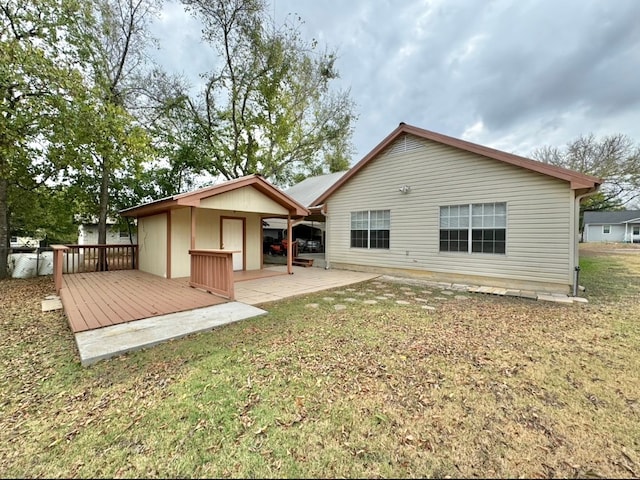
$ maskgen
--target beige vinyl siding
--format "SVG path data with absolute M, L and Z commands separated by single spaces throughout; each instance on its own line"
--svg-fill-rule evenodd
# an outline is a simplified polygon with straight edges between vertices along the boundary
M 139 270 L 166 278 L 166 260 L 167 238 L 167 216 L 164 212 L 160 214 L 147 217 L 138 218 L 139 263 Z
M 256 214 L 247 214 L 246 217 L 245 233 L 246 237 L 246 270 L 256 270 L 262 268 L 262 245 L 261 224 L 262 220 L 260 215 Z
M 447 274 L 569 285 L 571 281 L 572 262 L 571 257 L 573 193 L 566 182 L 451 147 L 413 137 L 409 143 L 410 149 L 398 148 L 400 139 L 367 165 L 328 199 L 327 256 L 329 263 L 432 272 Z M 507 202 L 506 254 L 491 254 L 447 252 L 439 252 L 439 206 L 495 202 Z M 390 250 L 370 250 L 350 247 L 350 215 L 354 210 L 390 210 Z M 410 192 L 404 195 L 398 189 L 403 185 L 411 186 Z
M 222 210 L 241 212 L 261 212 L 266 214 L 287 215 L 288 210 L 252 187 L 247 187 L 216 195 L 212 197 L 203 199 L 199 207 Z
M 220 212 L 213 210 L 197 208 L 199 209 L 195 209 L 196 221 L 196 239 L 195 243 L 197 249 L 220 249 Z
M 190 277 L 190 258 L 189 253 L 191 238 L 191 219 L 190 208 L 186 207 L 181 209 L 171 210 L 171 278 Z

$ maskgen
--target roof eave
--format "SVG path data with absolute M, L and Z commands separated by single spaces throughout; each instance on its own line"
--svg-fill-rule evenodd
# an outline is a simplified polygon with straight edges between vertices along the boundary
M 141 205 L 122 210 L 119 211 L 120 216 L 127 217 L 142 217 L 161 213 L 176 207 L 179 204 L 172 197 L 168 199 L 164 199 Z
M 300 218 L 309 215 L 309 211 L 303 206 L 258 175 L 249 175 L 217 185 L 177 195 L 120 211 L 120 215 L 134 217 L 151 215 L 179 207 L 200 207 L 201 200 L 238 189 L 251 186 L 287 210 L 293 218 Z
M 331 187 L 309 205 L 315 206 L 323 203 L 337 190 L 369 162 L 391 144 L 402 133 L 412 134 L 421 138 L 436 142 L 483 156 L 487 158 L 500 161 L 569 182 L 571 189 L 596 189 L 603 183 L 602 179 L 555 166 L 469 142 L 415 127 L 401 122 L 398 127 L 387 136 L 377 146 L 355 165 Z

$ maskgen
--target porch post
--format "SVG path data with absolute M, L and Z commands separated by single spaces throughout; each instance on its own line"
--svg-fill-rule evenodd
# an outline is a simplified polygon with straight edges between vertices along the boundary
M 190 244 L 190 248 L 191 250 L 195 250 L 196 234 L 196 226 L 195 207 L 191 206 L 190 209 L 191 226 L 190 231 L 191 237 Z
M 293 247 L 292 230 L 291 215 L 289 214 L 287 218 L 287 236 L 288 240 L 287 245 L 287 270 L 288 274 L 293 274 L 292 265 L 292 255 Z
M 69 248 L 63 245 L 52 245 L 54 258 L 53 263 L 53 274 L 55 290 L 57 295 L 59 295 L 62 286 L 63 268 L 63 252 L 69 250 Z
M 172 219 L 171 210 L 167 210 L 166 215 L 166 279 L 172 279 L 171 273 L 171 269 L 172 265 L 171 264 L 172 260 L 171 251 L 171 240 L 172 232 L 171 234 L 172 229 L 171 220 Z
M 628 222 L 625 222 L 625 227 L 624 242 L 627 242 L 629 237 L 628 236 Z M 631 243 L 633 243 L 633 239 L 631 237 Z

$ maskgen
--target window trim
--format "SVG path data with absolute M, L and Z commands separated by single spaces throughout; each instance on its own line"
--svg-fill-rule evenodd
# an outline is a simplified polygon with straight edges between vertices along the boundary
M 640 225 L 633 225 L 632 228 L 632 235 L 640 235 Z
M 462 204 L 457 204 L 439 205 L 438 210 L 438 252 L 448 254 L 488 255 L 494 255 L 507 256 L 507 229 L 508 205 L 506 201 L 497 201 L 495 202 L 485 202 Z M 460 238 L 454 241 L 461 242 L 466 242 L 466 250 L 442 250 L 442 209 L 446 208 L 457 207 L 459 212 L 460 207 L 466 207 L 466 215 L 461 216 L 466 219 L 467 223 L 464 227 L 458 222 L 451 228 L 445 228 L 446 231 L 466 231 L 467 236 L 466 241 Z M 498 230 L 504 230 L 504 252 L 495 252 L 474 251 L 474 232 L 487 232 L 491 230 L 495 233 Z M 486 226 L 474 227 L 474 206 L 477 208 L 481 206 L 483 211 L 485 205 L 494 205 L 494 211 L 491 217 L 495 220 L 496 216 L 495 211 L 495 205 L 504 205 L 504 227 Z M 495 251 L 496 242 L 500 240 L 493 239 L 494 249 Z M 480 240 L 481 245 L 485 240 Z M 475 243 L 479 243 L 476 238 Z M 484 218 L 484 215 L 479 216 Z
M 350 222 L 349 229 L 350 235 L 349 248 L 372 250 L 390 250 L 391 214 L 391 209 L 381 209 L 379 210 L 359 210 L 350 212 Z M 366 246 L 353 246 L 353 232 L 358 230 L 353 230 L 353 215 L 366 213 Z M 388 224 L 388 229 L 372 229 L 372 213 L 380 213 L 378 212 L 387 213 L 387 218 L 382 220 L 387 220 Z M 388 232 L 386 241 L 387 245 L 386 247 L 377 246 L 373 247 L 371 246 L 372 240 L 372 232 L 384 231 Z
M 611 225 L 603 225 L 602 227 L 602 231 L 603 235 L 606 235 L 611 233 Z

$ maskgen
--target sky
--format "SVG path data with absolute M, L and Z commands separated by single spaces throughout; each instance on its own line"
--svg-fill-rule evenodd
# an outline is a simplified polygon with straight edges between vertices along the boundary
M 301 33 L 306 40 L 315 39 L 338 54 L 336 66 L 340 76 L 332 88 L 349 90 L 358 115 L 352 140 L 355 148 L 352 164 L 358 162 L 402 122 L 527 157 L 542 145 L 562 147 L 579 136 L 592 133 L 599 137 L 622 133 L 640 145 L 640 0 L 269 0 L 269 10 L 279 24 L 294 14 L 302 18 Z M 182 74 L 197 86 L 200 74 L 215 64 L 215 53 L 201 41 L 201 26 L 177 3 L 168 2 L 151 30 L 161 43 L 156 58 L 167 71 Z

